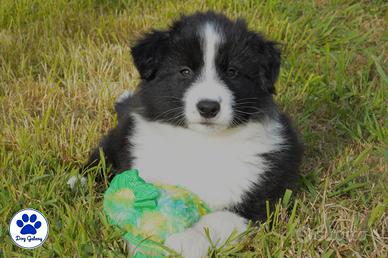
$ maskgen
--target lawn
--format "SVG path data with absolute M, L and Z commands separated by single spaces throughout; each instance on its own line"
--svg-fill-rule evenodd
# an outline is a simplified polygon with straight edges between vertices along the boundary
M 102 194 L 94 185 L 95 171 L 89 175 L 86 187 L 71 191 L 65 183 L 87 159 L 88 153 L 102 135 L 116 123 L 113 105 L 116 97 L 126 89 L 134 89 L 139 81 L 130 56 L 130 46 L 142 33 L 152 28 L 164 28 L 181 13 L 212 9 L 223 12 L 232 18 L 245 17 L 250 27 L 281 43 L 283 60 L 276 98 L 284 110 L 290 113 L 301 133 L 305 146 L 305 157 L 301 171 L 301 191 L 288 195 L 277 207 L 275 214 L 248 238 L 244 236 L 238 245 L 228 244 L 218 249 L 210 249 L 210 257 L 349 257 L 386 257 L 388 250 L 388 176 L 387 171 L 388 151 L 387 104 L 388 82 L 387 64 L 388 60 L 388 5 L 382 1 L 301 0 L 237 1 L 189 1 L 59 0 L 0 0 L 0 257 L 30 256 L 35 257 L 127 257 L 125 246 L 119 232 L 109 225 L 102 211 Z M 42 247 L 32 250 L 21 249 L 13 244 L 8 234 L 8 223 L 14 213 L 27 206 L 45 213 L 50 223 L 49 237 Z

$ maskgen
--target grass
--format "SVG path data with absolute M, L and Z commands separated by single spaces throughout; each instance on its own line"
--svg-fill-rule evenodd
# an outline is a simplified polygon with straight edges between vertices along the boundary
M 276 99 L 292 116 L 301 132 L 306 146 L 306 154 L 302 169 L 301 192 L 293 194 L 288 193 L 269 220 L 257 230 L 252 230 L 253 238 L 244 237 L 238 245 L 227 244 L 221 248 L 212 248 L 209 253 L 211 257 L 349 257 L 384 257 L 388 252 L 388 203 L 387 146 L 388 130 L 386 125 L 388 80 L 387 67 L 388 34 L 387 29 L 388 5 L 382 1 L 303 0 L 299 1 L 179 1 L 69 0 L 0 0 L 0 257 L 88 257 L 127 257 L 124 245 L 119 233 L 109 226 L 102 212 L 101 196 L 93 187 L 94 174 L 89 175 L 87 187 L 72 193 L 64 183 L 86 159 L 89 151 L 97 142 L 101 135 L 115 124 L 113 105 L 115 98 L 125 89 L 137 87 L 138 77 L 129 54 L 130 44 L 142 33 L 152 28 L 163 28 L 181 13 L 212 9 L 224 12 L 232 18 L 241 16 L 246 18 L 250 27 L 282 43 L 283 61 Z M 50 223 L 50 232 L 47 242 L 41 247 L 34 250 L 23 250 L 13 244 L 8 235 L 8 223 L 14 213 L 27 206 L 44 212 Z

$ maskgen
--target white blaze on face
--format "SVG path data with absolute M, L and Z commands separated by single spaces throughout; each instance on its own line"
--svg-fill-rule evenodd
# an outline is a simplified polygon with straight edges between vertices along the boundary
M 185 94 L 184 98 L 185 108 L 185 115 L 189 128 L 199 131 L 206 132 L 217 131 L 228 127 L 232 120 L 233 112 L 232 107 L 233 101 L 233 97 L 232 93 L 222 81 L 217 74 L 215 60 L 219 47 L 222 42 L 222 36 L 213 24 L 207 23 L 200 32 L 204 64 L 202 68 L 201 73 L 197 80 L 190 87 Z M 202 100 L 218 101 L 220 105 L 220 111 L 216 116 L 210 119 L 204 119 L 200 114 L 197 108 L 197 103 Z M 205 126 L 204 122 L 208 123 Z

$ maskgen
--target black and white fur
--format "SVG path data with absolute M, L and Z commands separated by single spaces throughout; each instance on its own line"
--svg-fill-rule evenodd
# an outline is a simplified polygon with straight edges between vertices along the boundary
M 248 29 L 244 20 L 232 21 L 220 14 L 206 12 L 183 17 L 166 30 L 153 30 L 137 42 L 132 49 L 133 59 L 142 79 L 137 91 L 132 95 L 125 93 L 116 104 L 119 123 L 101 142 L 100 146 L 107 162 L 115 173 L 131 168 L 137 168 L 146 181 L 183 186 L 200 196 L 213 210 L 190 229 L 170 236 L 165 243 L 186 257 L 205 257 L 209 244 L 203 233 L 203 228 L 208 228 L 214 242 L 222 243 L 234 229 L 241 233 L 246 229 L 248 220 L 261 221 L 266 219 L 266 200 L 273 206 L 287 188 L 294 188 L 302 152 L 301 147 L 286 115 L 279 111 L 273 100 L 274 86 L 279 73 L 280 53 L 275 43 Z M 96 164 L 100 158 L 98 148 L 91 156 L 89 164 Z

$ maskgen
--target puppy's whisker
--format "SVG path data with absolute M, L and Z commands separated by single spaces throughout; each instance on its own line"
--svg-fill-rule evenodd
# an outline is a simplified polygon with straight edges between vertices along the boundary
M 262 110 L 257 108 L 251 107 L 242 107 L 241 109 L 241 107 L 235 110 L 246 112 L 254 111 L 255 112 L 262 112 Z
M 257 104 L 257 102 L 235 102 L 235 105 L 248 104 Z
M 262 111 L 252 112 L 247 112 L 239 110 L 235 110 L 236 113 L 244 114 L 251 115 L 260 113 L 264 113 Z
M 168 122 L 174 122 L 178 125 L 183 125 L 184 119 L 185 118 L 184 113 L 181 113 L 177 115 L 176 116 L 171 118 L 165 121 Z
M 259 98 L 243 98 L 241 99 L 240 99 L 236 102 L 239 102 L 249 100 L 259 100 Z
M 158 97 L 163 98 L 174 99 L 181 100 L 181 99 L 176 97 L 170 96 L 160 96 Z
M 240 125 L 240 124 L 244 122 L 242 120 L 237 114 L 234 119 L 232 121 L 232 126 L 236 126 L 236 127 Z
M 169 119 L 170 120 L 174 120 L 178 118 L 180 118 L 184 116 L 184 113 L 180 113 L 175 116 Z
M 182 100 L 180 98 L 168 96 L 159 96 L 159 98 L 164 99 L 174 100 L 178 102 L 182 102 Z
M 257 101 L 249 100 L 244 100 L 242 101 L 241 100 L 233 102 L 236 104 L 247 103 L 252 103 L 257 104 L 258 102 Z
M 175 110 L 180 110 L 183 108 L 181 107 L 177 107 L 175 108 L 170 109 L 166 111 L 165 111 L 162 113 L 156 116 L 155 119 L 163 118 L 163 117 L 172 112 L 178 112 Z
M 173 100 L 168 100 L 167 102 L 172 103 L 177 103 L 181 105 L 182 103 L 182 101 L 180 101 L 172 99 Z M 167 100 L 159 100 L 158 102 L 162 104 L 166 102 L 166 101 Z
M 263 110 L 255 106 L 249 106 L 245 105 L 237 106 L 237 105 L 233 107 L 239 110 L 242 109 L 246 109 L 250 108 L 249 109 L 261 110 Z
M 249 108 L 257 108 L 258 110 L 258 107 L 254 106 L 252 106 L 248 105 L 252 103 L 243 103 L 241 104 L 237 104 L 233 105 L 233 107 L 246 108 L 244 107 Z

